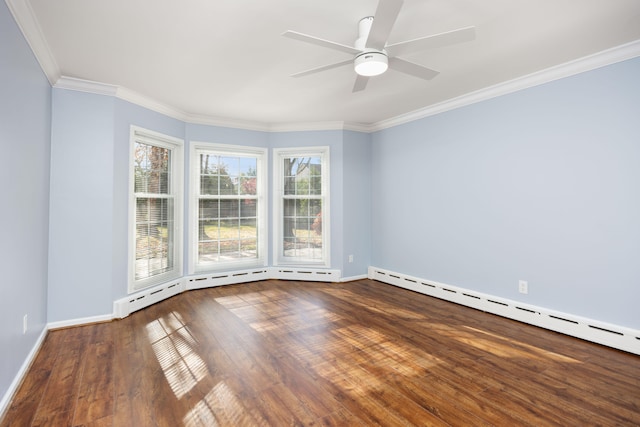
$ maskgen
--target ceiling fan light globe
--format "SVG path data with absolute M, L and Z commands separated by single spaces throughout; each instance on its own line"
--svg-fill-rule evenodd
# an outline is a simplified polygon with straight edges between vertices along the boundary
M 370 77 L 382 74 L 388 69 L 388 59 L 386 54 L 382 52 L 364 52 L 355 58 L 354 67 L 356 73 L 362 76 Z

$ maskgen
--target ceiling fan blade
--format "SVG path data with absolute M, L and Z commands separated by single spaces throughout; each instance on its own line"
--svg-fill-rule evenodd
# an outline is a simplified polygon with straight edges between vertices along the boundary
M 366 48 L 381 50 L 384 48 L 390 34 L 398 16 L 404 0 L 380 0 L 377 7 L 374 18 L 367 40 L 365 44 Z
M 451 31 L 429 36 L 398 43 L 386 46 L 385 49 L 389 56 L 399 56 L 405 54 L 421 51 L 426 49 L 443 47 L 459 43 L 471 41 L 475 39 L 475 27 L 471 26 Z
M 354 86 L 352 92 L 357 92 L 361 91 L 365 89 L 369 80 L 369 77 L 360 75 L 358 75 L 354 84 Z
M 355 55 L 362 52 L 360 50 L 350 46 L 335 42 L 308 35 L 301 33 L 289 30 L 282 33 L 282 36 L 296 40 L 339 51 Z
M 397 71 L 417 77 L 426 80 L 430 80 L 437 76 L 439 72 L 417 64 L 398 58 L 389 58 L 389 67 Z
M 349 60 L 342 61 L 335 63 L 311 69 L 293 74 L 289 77 L 301 77 L 317 73 L 350 64 L 353 64 L 353 59 L 347 59 Z

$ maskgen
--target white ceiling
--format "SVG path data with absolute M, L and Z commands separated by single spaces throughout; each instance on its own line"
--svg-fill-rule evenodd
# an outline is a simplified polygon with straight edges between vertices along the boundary
M 6 0 L 14 14 L 27 9 L 34 25 L 25 25 L 23 13 L 21 27 L 33 47 L 41 39 L 41 47 L 34 49 L 50 80 L 65 76 L 114 85 L 190 116 L 235 120 L 275 125 L 286 123 L 340 122 L 370 125 L 450 100 L 454 98 L 640 39 L 640 0 L 406 0 L 389 38 L 389 44 L 469 26 L 476 26 L 476 39 L 472 42 L 420 52 L 404 58 L 441 72 L 429 82 L 391 70 L 370 80 L 365 92 L 351 93 L 356 73 L 348 66 L 300 78 L 290 78 L 290 74 L 350 58 L 347 54 L 281 37 L 284 31 L 293 30 L 350 45 L 356 40 L 358 19 L 375 13 L 377 0 Z

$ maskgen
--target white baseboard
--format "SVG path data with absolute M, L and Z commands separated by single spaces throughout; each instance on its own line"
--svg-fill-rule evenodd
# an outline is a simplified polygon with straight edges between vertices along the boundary
M 131 294 L 124 298 L 114 301 L 113 306 L 113 318 L 123 318 L 136 311 L 178 294 L 185 290 L 185 283 L 184 279 L 178 279 L 159 285 L 151 287 L 135 293 Z
M 186 290 L 190 290 L 207 288 L 232 284 L 244 283 L 261 280 L 267 280 L 272 278 L 268 267 L 259 268 L 233 271 L 227 272 L 216 272 L 196 275 L 187 277 L 186 280 Z
M 84 318 L 80 318 L 68 320 L 63 321 L 51 322 L 47 324 L 47 329 L 52 330 L 70 327 L 85 325 L 95 323 L 107 322 L 113 320 L 114 317 L 113 314 L 104 314 L 106 315 L 93 316 Z
M 607 346 L 640 355 L 640 330 L 623 327 L 523 303 L 489 295 L 458 287 L 369 266 L 369 278 L 476 309 L 533 325 Z
M 341 272 L 340 270 L 323 269 L 319 269 L 299 267 L 269 267 L 272 279 L 289 280 L 314 281 L 329 282 L 336 282 L 340 280 Z
M 261 268 L 204 274 L 187 277 L 187 283 L 186 290 L 198 289 L 223 285 L 245 283 L 254 281 L 274 279 L 287 280 L 334 282 L 340 280 L 340 271 L 338 270 L 303 268 L 297 267 L 263 267 Z
M 347 282 L 366 279 L 368 278 L 368 275 L 364 274 L 366 275 L 351 276 L 349 277 L 344 277 L 339 280 L 341 282 Z
M 0 403 L 0 419 L 2 419 L 9 407 L 14 396 L 22 382 L 27 372 L 34 360 L 39 350 L 43 343 L 49 329 L 46 326 L 38 337 L 31 350 L 27 356 L 1 400 Z

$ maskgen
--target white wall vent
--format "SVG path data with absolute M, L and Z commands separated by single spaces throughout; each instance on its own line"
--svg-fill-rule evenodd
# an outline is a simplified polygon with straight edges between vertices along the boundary
M 275 279 L 288 280 L 316 281 L 327 282 L 339 282 L 341 274 L 340 270 L 315 269 L 288 267 L 274 267 L 270 269 L 272 272 L 271 277 Z
M 640 330 L 636 330 L 580 317 L 489 295 L 441 283 L 413 277 L 369 266 L 369 278 L 459 304 L 561 333 L 640 355 Z
M 170 282 L 149 288 L 137 293 L 135 293 L 114 302 L 114 318 L 123 318 L 136 311 L 178 294 L 185 290 L 185 286 L 184 282 L 181 278 L 180 280 Z
M 199 289 L 224 285 L 243 283 L 262 280 L 266 280 L 271 278 L 268 268 L 261 268 L 255 269 L 211 273 L 188 277 L 187 290 Z

